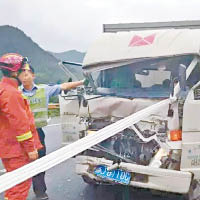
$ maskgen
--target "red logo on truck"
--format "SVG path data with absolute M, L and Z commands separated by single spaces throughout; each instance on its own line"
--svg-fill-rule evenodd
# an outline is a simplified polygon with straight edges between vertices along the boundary
M 149 45 L 153 43 L 155 38 L 156 34 L 153 34 L 145 37 L 143 37 L 136 35 L 132 38 L 129 44 L 129 47 L 140 46 Z

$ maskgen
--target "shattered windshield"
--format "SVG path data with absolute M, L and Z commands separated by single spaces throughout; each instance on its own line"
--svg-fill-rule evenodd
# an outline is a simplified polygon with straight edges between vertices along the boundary
M 91 75 L 98 94 L 107 94 L 125 97 L 141 97 L 164 98 L 169 96 L 170 92 L 170 81 L 171 77 L 178 77 L 178 69 L 180 64 L 184 64 L 187 68 L 191 62 L 194 56 L 176 56 L 178 57 L 166 58 L 160 58 L 148 60 L 141 61 L 139 62 L 121 66 L 104 70 L 92 72 Z

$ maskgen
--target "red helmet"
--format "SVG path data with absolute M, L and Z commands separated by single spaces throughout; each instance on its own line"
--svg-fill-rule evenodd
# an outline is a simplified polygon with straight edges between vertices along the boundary
M 4 69 L 14 72 L 18 71 L 24 64 L 28 62 L 28 59 L 16 53 L 6 53 L 8 54 L 4 54 L 0 59 L 0 69 Z

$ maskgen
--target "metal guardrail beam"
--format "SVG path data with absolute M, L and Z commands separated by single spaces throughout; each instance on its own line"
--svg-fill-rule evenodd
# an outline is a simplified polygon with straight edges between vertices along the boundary
M 89 135 L 73 143 L 51 153 L 35 161 L 13 171 L 0 176 L 0 193 L 30 178 L 39 173 L 47 170 L 65 161 L 70 158 L 103 141 L 111 137 L 136 123 L 152 114 L 156 111 L 160 110 L 169 104 L 171 100 L 170 99 L 166 99 L 133 114 L 110 125 L 105 127 L 94 134 Z M 198 61 L 198 57 L 193 59 L 193 60 L 187 70 L 186 78 L 188 78 Z M 177 84 L 175 88 L 174 96 L 175 98 L 180 89 L 179 84 Z
M 55 103 L 53 104 L 48 104 L 48 109 L 55 109 L 60 108 L 60 104 L 59 103 Z
M 61 163 L 74 156 L 95 145 L 111 137 L 130 126 L 147 117 L 152 113 L 157 110 L 162 109 L 163 106 L 167 106 L 169 103 L 169 99 L 167 99 L 155 104 L 129 116 L 114 123 L 96 132 L 95 134 L 89 135 L 73 143 L 66 146 L 47 155 L 35 161 L 13 171 L 0 176 L 0 193 L 30 178 L 39 173 L 47 170 Z

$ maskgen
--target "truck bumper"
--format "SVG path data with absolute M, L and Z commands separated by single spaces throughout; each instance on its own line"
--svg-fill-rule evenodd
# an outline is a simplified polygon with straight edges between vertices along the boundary
M 188 172 L 185 172 L 173 170 L 157 168 L 129 163 L 122 162 L 116 166 L 113 165 L 113 161 L 104 158 L 100 158 L 88 156 L 77 156 L 76 167 L 76 173 L 80 175 L 85 176 L 99 183 L 107 183 L 102 179 L 94 175 L 93 171 L 97 165 L 104 165 L 110 168 L 116 167 L 131 173 L 131 180 L 129 184 L 131 186 L 136 187 L 153 189 L 163 191 L 177 193 L 188 193 L 190 185 L 192 178 L 192 174 Z

